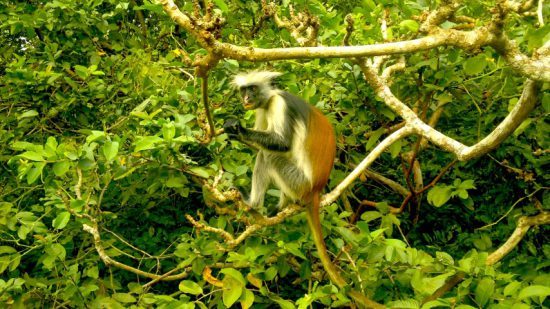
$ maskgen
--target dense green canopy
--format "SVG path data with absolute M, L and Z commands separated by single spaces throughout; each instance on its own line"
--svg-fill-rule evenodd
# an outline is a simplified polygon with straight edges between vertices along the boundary
M 550 34 L 550 3 L 542 1 L 407 1 L 228 1 L 175 1 L 180 10 L 167 9 L 171 2 L 97 0 L 1 1 L 0 8 L 0 303 L 18 308 L 141 307 L 183 308 L 250 307 L 319 308 L 357 304 L 351 289 L 382 305 L 398 308 L 540 308 L 550 306 L 549 186 Z M 268 190 L 266 217 L 251 215 L 234 194 L 234 187 L 249 189 L 256 150 L 230 139 L 220 130 L 226 118 L 237 115 L 244 126 L 252 127 L 255 113 L 243 109 L 230 81 L 235 72 L 263 68 L 283 72 L 278 85 L 318 107 L 331 120 L 337 134 L 337 155 L 322 213 L 323 231 L 330 255 L 350 288 L 329 281 L 320 262 L 301 207 L 276 210 L 278 189 Z

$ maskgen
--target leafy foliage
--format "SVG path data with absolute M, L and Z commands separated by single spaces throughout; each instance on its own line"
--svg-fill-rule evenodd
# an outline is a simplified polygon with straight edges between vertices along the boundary
M 195 230 L 183 215 L 189 214 L 232 234 L 244 228 L 230 216 L 218 215 L 207 205 L 212 202 L 202 184 L 225 170 L 219 188 L 249 187 L 254 151 L 219 134 L 207 144 L 202 143 L 204 117 L 199 85 L 185 59 L 185 52 L 193 59 L 205 53 L 190 36 L 174 25 L 159 5 L 146 1 L 85 0 L 25 1 L 6 0 L 0 3 L 0 144 L 0 302 L 15 307 L 206 307 L 320 307 L 349 305 L 349 298 L 323 277 L 303 214 L 259 231 L 235 248 L 226 247 L 220 235 Z M 402 197 L 374 181 L 356 182 L 338 204 L 327 206 L 322 217 L 327 245 L 350 282 L 378 302 L 397 308 L 469 307 L 520 308 L 547 307 L 550 293 L 548 227 L 541 226 L 533 230 L 512 253 L 496 266 L 486 266 L 485 258 L 510 236 L 519 217 L 549 208 L 548 166 L 550 94 L 546 86 L 536 109 L 514 135 L 488 156 L 457 164 L 410 207 L 418 210 L 417 219 L 390 212 L 388 205 L 400 205 Z M 523 82 L 491 48 L 468 53 L 451 47 L 407 55 L 407 69 L 395 79 L 392 90 L 406 103 L 430 115 L 441 108 L 445 109 L 436 128 L 468 145 L 476 142 L 496 125 L 517 102 Z M 280 85 L 322 109 L 331 120 L 339 137 L 337 162 L 329 186 L 335 187 L 399 120 L 363 81 L 359 68 L 350 60 L 319 59 L 270 63 L 273 68 L 284 73 Z M 414 17 L 437 6 L 425 1 L 401 2 L 377 1 L 299 1 L 293 1 L 296 10 L 307 10 L 320 19 L 320 44 L 340 46 L 345 34 L 344 17 L 350 13 L 359 24 L 350 41 L 354 45 L 382 42 L 379 19 L 387 10 L 389 41 L 414 38 L 419 26 Z M 256 2 L 213 0 L 227 21 L 221 35 L 225 41 L 245 46 L 272 47 L 294 45 L 291 35 L 267 21 L 255 35 L 250 35 L 262 11 Z M 258 65 L 226 59 L 209 74 L 209 95 L 217 128 L 228 116 L 237 114 L 248 127 L 253 123 L 253 113 L 242 110 L 229 84 L 229 75 Z M 529 53 L 549 39 L 548 25 L 536 29 L 532 17 L 510 17 L 504 29 Z M 406 186 L 403 169 L 409 163 L 402 155 L 416 148 L 416 138 L 396 142 L 372 169 Z M 154 282 L 101 260 L 93 236 L 82 229 L 93 222 L 86 213 L 98 221 L 106 256 L 158 276 L 174 269 L 186 272 L 185 279 Z M 437 177 L 453 156 L 427 147 L 418 153 L 424 178 L 428 182 Z M 490 18 L 491 1 L 466 1 L 462 12 L 482 23 Z M 422 301 L 459 273 L 465 273 L 463 282 L 442 297 L 422 305 Z M 355 205 L 364 200 L 378 201 L 378 207 L 360 213 Z M 274 204 L 276 190 L 271 190 L 266 204 Z M 192 12 L 192 2 L 184 2 L 181 8 Z M 280 15 L 289 14 L 282 4 Z M 548 21 L 548 3 L 543 10 Z M 355 211 L 361 216 L 352 222 Z

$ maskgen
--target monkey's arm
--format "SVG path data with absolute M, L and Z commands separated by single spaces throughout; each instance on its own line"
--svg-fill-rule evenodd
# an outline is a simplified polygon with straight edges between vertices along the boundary
M 286 152 L 290 150 L 292 138 L 290 137 L 285 137 L 273 132 L 261 131 L 254 130 L 243 128 L 242 127 L 238 135 L 238 139 L 244 142 L 250 143 L 257 147 L 261 149 L 266 149 L 272 151 Z
M 224 125 L 224 130 L 229 136 L 255 148 L 283 152 L 289 151 L 291 147 L 292 135 L 292 130 L 287 130 L 281 135 L 274 132 L 266 131 L 253 130 L 242 127 L 237 119 L 228 119 Z

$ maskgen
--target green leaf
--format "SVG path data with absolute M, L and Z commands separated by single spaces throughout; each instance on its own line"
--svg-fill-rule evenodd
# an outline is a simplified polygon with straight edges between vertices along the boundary
M 483 307 L 489 300 L 493 295 L 495 287 L 495 283 L 493 279 L 489 278 L 486 277 L 479 281 L 475 291 L 475 299 L 478 304 Z
M 111 296 L 117 301 L 123 303 L 132 303 L 136 302 L 136 298 L 130 294 L 128 293 L 115 293 Z
M 487 65 L 486 55 L 481 54 L 481 55 L 467 59 L 463 64 L 463 66 L 464 70 L 467 75 L 475 75 L 480 74 L 484 70 Z
M 461 189 L 465 190 L 474 189 L 476 188 L 474 184 L 474 180 L 472 179 L 469 179 L 462 181 L 458 187 Z
M 66 211 L 58 214 L 56 218 L 53 220 L 52 225 L 55 229 L 63 229 L 68 223 L 70 219 L 70 213 Z
M 439 186 L 437 185 L 431 189 L 428 193 L 427 198 L 429 203 L 434 206 L 436 207 L 440 207 L 443 205 L 451 198 L 452 188 L 448 186 Z
M 54 244 L 49 245 L 44 248 L 45 253 L 50 256 L 56 258 L 57 258 L 62 261 L 65 260 L 66 254 L 66 250 L 61 244 L 57 243 L 52 243 Z
M 45 161 L 44 157 L 40 154 L 34 151 L 27 151 L 23 153 L 18 155 L 20 157 L 33 161 Z
M 222 295 L 223 302 L 226 307 L 230 307 L 239 299 L 243 292 L 244 285 L 232 276 L 226 276 L 223 280 L 223 285 L 224 287 Z
M 104 156 L 105 156 L 106 160 L 110 162 L 111 161 L 115 158 L 118 153 L 119 145 L 119 143 L 115 141 L 106 141 L 102 148 Z
M 165 183 L 165 185 L 169 188 L 182 188 L 187 183 L 187 179 L 184 177 L 170 177 Z
M 51 136 L 50 137 L 49 136 L 45 145 L 45 149 L 51 152 L 55 153 L 56 149 L 57 151 L 58 143 L 55 137 Z
M 374 10 L 376 9 L 376 5 L 374 1 L 372 0 L 363 0 L 363 5 L 369 8 L 369 10 Z
M 162 130 L 163 138 L 168 141 L 170 141 L 174 138 L 175 134 L 175 127 L 174 123 L 166 123 L 168 124 L 164 124 Z
M 414 20 L 403 20 L 399 25 L 400 28 L 403 29 L 409 30 L 411 32 L 417 32 L 419 28 L 419 23 Z
M 32 184 L 33 183 L 42 175 L 43 169 L 47 163 L 43 162 L 37 162 L 39 163 L 34 163 L 32 168 L 27 171 L 26 178 L 28 184 Z
M 389 146 L 389 150 L 392 158 L 396 158 L 399 154 L 402 148 L 402 140 L 397 140 L 397 141 L 393 143 L 393 144 Z
M 190 172 L 200 177 L 204 178 L 208 178 L 210 175 L 210 174 L 207 169 L 206 169 L 203 167 L 194 167 L 189 169 Z
M 510 283 L 505 287 L 503 292 L 504 296 L 513 296 L 517 294 L 517 292 L 521 286 L 521 283 L 517 281 L 514 281 Z
M 219 9 L 223 12 L 228 12 L 229 10 L 228 6 L 227 5 L 224 0 L 213 0 L 213 1 Z
M 408 299 L 404 300 L 398 300 L 390 302 L 390 308 L 410 309 L 415 309 L 420 308 L 420 304 L 417 300 L 411 299 Z
M 165 12 L 164 11 L 162 7 L 162 5 L 145 1 L 143 6 L 134 6 L 134 10 L 147 10 L 153 12 L 157 14 L 161 14 Z
M 528 126 L 532 123 L 532 119 L 531 118 L 527 118 L 529 119 L 524 120 L 516 129 L 513 133 L 514 136 L 517 137 L 523 133 Z
M 445 92 L 443 93 L 441 93 L 435 96 L 435 98 L 439 103 L 441 105 L 451 102 L 452 102 L 453 98 L 452 94 Z
M 6 254 L 7 253 L 9 254 L 17 252 L 17 250 L 12 247 L 8 246 L 0 246 L 0 255 Z
M 365 147 L 365 150 L 371 150 L 384 132 L 384 128 L 379 128 L 379 129 L 373 132 L 368 141 Z
M 237 280 L 244 286 L 246 285 L 246 281 L 243 275 L 237 270 L 233 268 L 224 268 L 219 272 L 231 277 L 232 277 Z
M 81 212 L 86 203 L 84 200 L 76 199 L 72 199 L 70 202 L 70 208 L 75 211 L 77 212 Z
M 87 77 L 88 77 L 88 68 L 80 65 L 76 65 L 74 68 L 75 71 L 78 76 L 84 79 Z
M 91 278 L 98 279 L 99 275 L 99 269 L 97 265 L 95 265 L 91 267 L 87 269 L 86 268 L 85 275 Z
M 17 232 L 18 236 L 20 239 L 25 240 L 28 234 L 31 230 L 28 226 L 24 225 L 21 225 L 18 230 Z
M 139 141 L 135 143 L 135 147 L 134 152 L 138 152 L 140 151 L 153 149 L 157 146 L 154 145 L 162 141 L 163 139 L 157 136 L 143 136 Z
M 278 295 L 274 293 L 269 293 L 268 296 L 271 300 L 275 301 L 282 309 L 292 309 L 296 308 L 294 304 L 292 302 L 282 298 Z
M 53 164 L 53 171 L 55 175 L 59 177 L 62 176 L 69 170 L 70 166 L 70 162 L 66 161 L 60 161 Z
M 86 143 L 89 144 L 93 142 L 101 139 L 105 137 L 105 132 L 103 131 L 92 130 L 90 135 L 88 135 L 86 139 Z
M 241 295 L 240 300 L 241 308 L 243 309 L 247 309 L 251 307 L 254 302 L 254 296 L 253 292 L 247 289 L 245 289 L 243 294 Z
M 285 249 L 292 254 L 301 258 L 305 260 L 307 260 L 307 258 L 304 254 L 300 249 L 300 244 L 295 242 L 291 243 L 286 243 L 284 246 Z
M 88 158 L 84 158 L 78 161 L 78 167 L 85 171 L 89 170 L 96 166 L 96 165 L 95 161 Z
M 356 235 L 354 232 L 347 228 L 343 227 L 336 227 L 336 231 L 348 242 L 354 245 L 357 245 L 358 241 L 357 233 Z
M 187 294 L 198 295 L 203 293 L 203 291 L 202 287 L 195 282 L 194 282 L 190 280 L 184 280 L 179 283 L 179 290 Z
M 39 115 L 39 113 L 35 110 L 29 110 L 24 112 L 17 117 L 17 120 L 20 120 L 24 118 L 29 118 L 34 117 Z
M 538 297 L 545 298 L 550 295 L 550 287 L 546 286 L 538 285 L 532 285 L 522 289 L 519 293 L 518 298 L 520 300 L 531 297 Z
M 12 149 L 17 150 L 31 150 L 35 149 L 38 145 L 33 144 L 28 142 L 21 141 L 17 141 L 15 142 L 14 142 L 10 145 Z
M 144 290 L 144 289 L 142 285 L 136 282 L 131 282 L 126 286 L 128 286 L 128 290 L 132 293 L 138 294 L 142 294 Z
M 411 279 L 411 284 L 414 289 L 423 295 L 430 295 L 434 293 L 437 289 L 444 285 L 447 278 L 454 274 L 452 273 L 445 273 L 441 275 L 434 277 L 426 277 L 420 270 L 416 270 L 413 275 Z

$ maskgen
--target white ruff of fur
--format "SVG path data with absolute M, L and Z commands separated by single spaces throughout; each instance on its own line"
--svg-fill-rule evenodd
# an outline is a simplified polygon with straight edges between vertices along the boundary
M 232 83 L 235 87 L 239 88 L 244 87 L 251 85 L 269 85 L 271 81 L 281 75 L 283 74 L 278 72 L 264 71 L 252 71 L 250 72 L 237 74 L 234 78 Z

